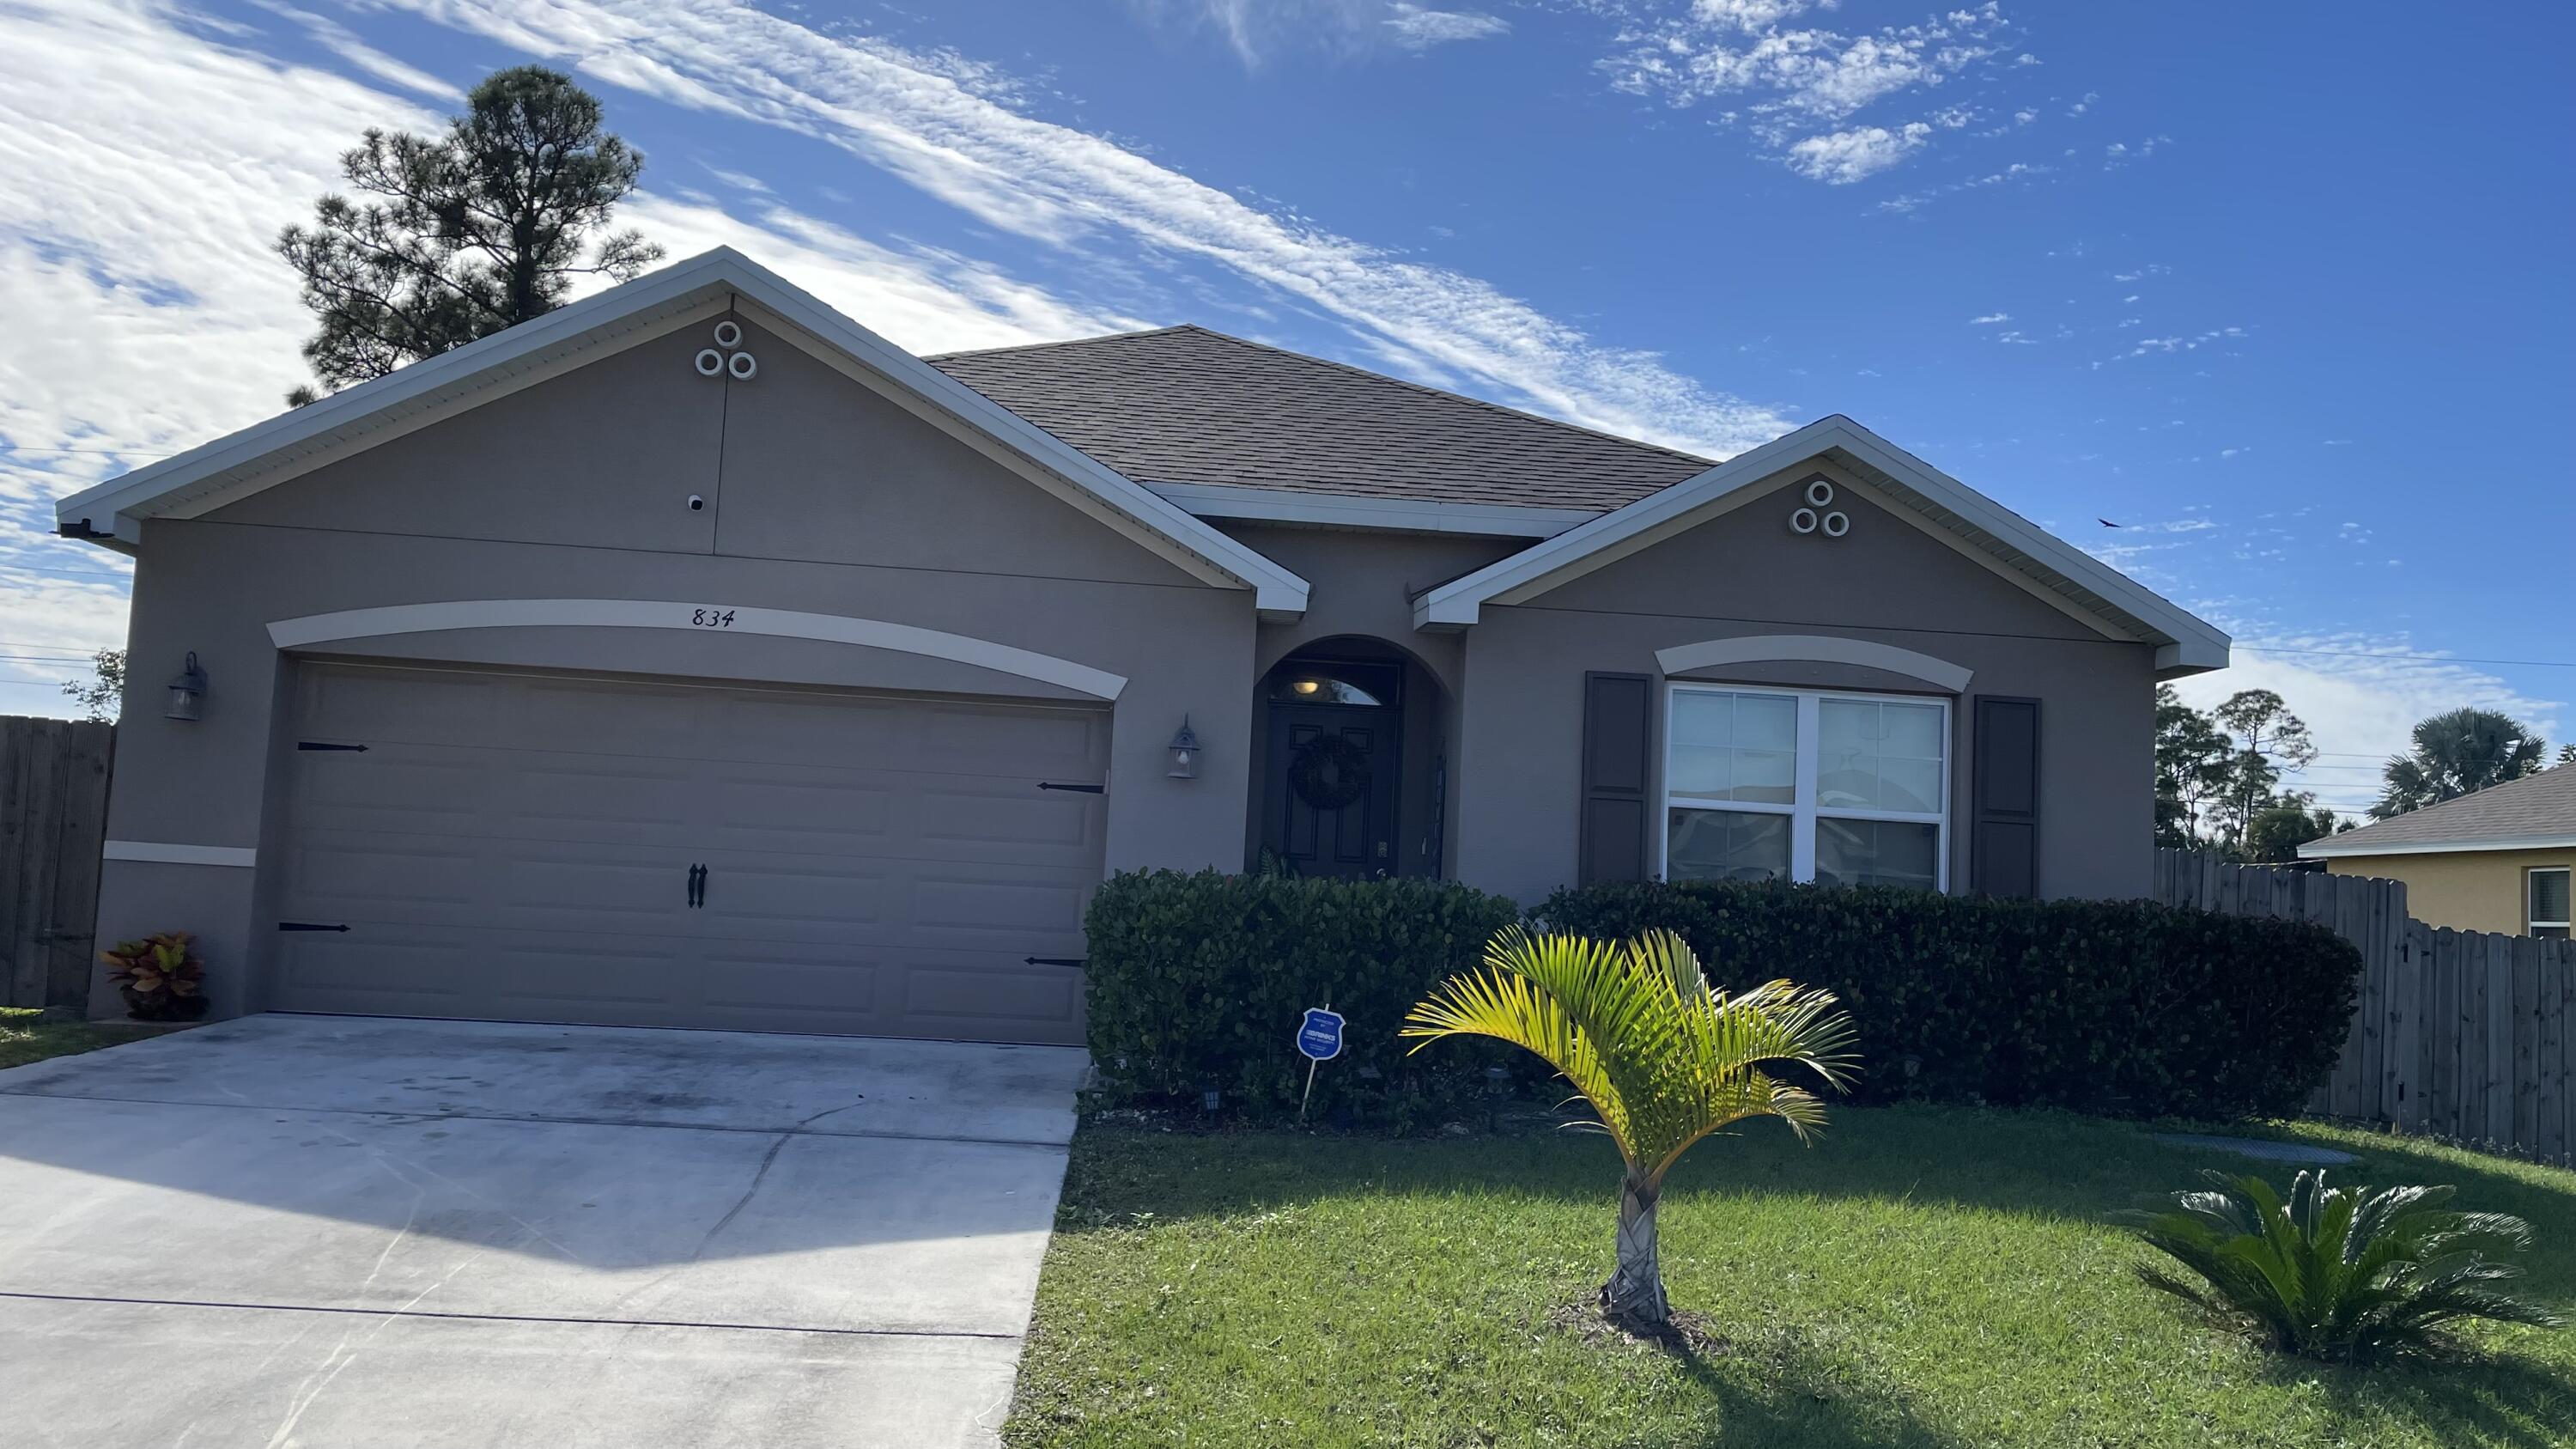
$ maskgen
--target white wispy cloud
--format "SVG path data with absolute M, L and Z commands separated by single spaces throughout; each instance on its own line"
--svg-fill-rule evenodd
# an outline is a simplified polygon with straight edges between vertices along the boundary
M 1925 120 L 1842 127 L 1863 108 L 1908 92 L 1939 86 L 1997 53 L 1995 40 L 2009 29 L 1996 1 L 1931 16 L 1920 22 L 1857 33 L 1790 24 L 1818 7 L 1789 0 L 1699 0 L 1685 11 L 1635 18 L 1619 32 L 1614 53 L 1600 63 L 1615 89 L 1681 106 L 1740 96 L 1755 97 L 1742 111 L 1756 137 L 1800 175 L 1840 185 L 1884 169 L 1923 147 L 1934 128 L 1961 128 L 1972 117 L 1964 107 L 1948 107 Z
M 1725 456 L 1792 427 L 1783 412 L 1709 390 L 1645 352 L 1604 345 L 1479 279 L 1423 264 L 1219 190 L 1104 138 L 1022 114 L 984 73 L 872 38 L 827 35 L 750 7 L 711 8 L 684 0 L 558 0 L 542 6 L 498 0 L 383 0 L 580 70 L 608 83 L 647 85 L 666 100 L 766 124 L 828 142 L 889 172 L 987 226 L 1081 255 L 1154 255 L 1219 268 L 1346 327 L 1364 352 L 1419 359 L 1451 383 L 1586 425 Z
M 1434 10 L 1400 2 L 1381 23 L 1393 33 L 1399 46 L 1409 50 L 1422 50 L 1444 44 L 1494 38 L 1507 34 L 1511 27 L 1503 18 L 1483 12 Z
M 1362 57 L 1377 51 L 1417 52 L 1446 44 L 1495 38 L 1509 33 L 1509 21 L 1485 11 L 1433 9 L 1407 0 L 1131 0 L 1131 7 L 1151 22 L 1214 32 L 1247 67 L 1257 67 L 1281 52 L 1319 50 L 1342 57 Z
M 1969 325 L 1987 325 L 2008 322 L 2012 319 L 2009 314 L 2000 311 L 1971 318 Z
M 1918 120 L 1892 130 L 1877 125 L 1800 138 L 1786 147 L 1785 158 L 1791 170 L 1812 179 L 1836 185 L 1853 183 L 1891 167 L 1925 144 L 1933 131 L 1933 126 Z

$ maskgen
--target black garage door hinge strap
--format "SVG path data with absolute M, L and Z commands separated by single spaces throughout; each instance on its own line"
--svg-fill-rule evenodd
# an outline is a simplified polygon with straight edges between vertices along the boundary
M 1031 956 L 1024 958 L 1024 963 L 1030 965 L 1046 965 L 1079 968 L 1085 964 L 1085 958 L 1055 958 Z
M 332 924 L 286 921 L 280 921 L 277 928 L 282 932 L 348 932 L 352 928 L 346 924 Z
M 369 747 L 365 745 L 316 741 L 298 741 L 298 751 L 317 752 L 366 752 Z
M 1105 786 L 1098 784 L 1068 783 L 1041 781 L 1038 786 L 1041 790 L 1049 790 L 1096 794 L 1105 793 Z

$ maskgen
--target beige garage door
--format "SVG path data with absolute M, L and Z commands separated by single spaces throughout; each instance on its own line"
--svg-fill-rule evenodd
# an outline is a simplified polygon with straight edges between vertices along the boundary
M 1081 913 L 1101 873 L 1109 715 L 1098 709 L 311 664 L 299 670 L 277 892 L 278 1009 L 1068 1043 L 1081 1041 Z

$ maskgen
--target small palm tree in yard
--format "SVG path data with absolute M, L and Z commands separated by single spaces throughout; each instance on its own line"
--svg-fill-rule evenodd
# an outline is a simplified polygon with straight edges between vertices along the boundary
M 2377 1190 L 2327 1187 L 2322 1171 L 2298 1173 L 2286 1203 L 2263 1178 L 2208 1172 L 2209 1190 L 2175 1194 L 2171 1210 L 2122 1214 L 2119 1220 L 2191 1273 L 2187 1280 L 2142 1264 L 2137 1271 L 2147 1284 L 2182 1299 L 2214 1322 L 2256 1337 L 2275 1351 L 2341 1362 L 2366 1362 L 2432 1346 L 2439 1326 L 2467 1318 L 2555 1327 L 2558 1315 L 2512 1297 L 2495 1286 L 2521 1271 L 2486 1257 L 2489 1250 L 2523 1250 L 2532 1240 L 2529 1225 L 2515 1216 L 2443 1210 L 2455 1190 L 2448 1186 L 2403 1186 Z
M 1421 1039 L 1415 1052 L 1439 1038 L 1462 1035 L 1491 1037 L 1532 1051 L 1563 1075 L 1587 1101 L 1624 1158 L 1615 1272 L 1600 1293 L 1604 1315 L 1661 1332 L 1671 1318 L 1659 1266 L 1655 1210 L 1666 1175 L 1689 1147 L 1730 1124 L 1750 1117 L 1779 1117 L 1804 1140 L 1823 1125 L 1823 1105 L 1810 1090 L 1773 1073 L 1783 1063 L 1804 1067 L 1837 1090 L 1848 1086 L 1852 1029 L 1831 994 L 1775 981 L 1732 996 L 1711 987 L 1696 956 L 1679 937 L 1662 931 L 1620 944 L 1558 934 L 1532 935 L 1515 926 L 1488 944 L 1483 969 L 1446 980 L 1409 1013 L 1402 1036 Z

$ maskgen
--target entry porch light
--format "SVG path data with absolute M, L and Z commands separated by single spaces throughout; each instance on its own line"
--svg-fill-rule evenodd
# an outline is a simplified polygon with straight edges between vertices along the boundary
M 1190 725 L 1189 717 L 1185 714 L 1184 722 L 1172 738 L 1168 747 L 1172 758 L 1172 767 L 1167 774 L 1170 778 L 1187 780 L 1196 778 L 1197 759 L 1202 746 Z
M 200 665 L 196 654 L 192 650 L 186 654 L 182 672 L 171 680 L 165 716 L 173 720 L 193 722 L 202 718 L 202 706 L 208 687 L 208 676 Z

